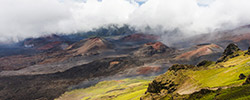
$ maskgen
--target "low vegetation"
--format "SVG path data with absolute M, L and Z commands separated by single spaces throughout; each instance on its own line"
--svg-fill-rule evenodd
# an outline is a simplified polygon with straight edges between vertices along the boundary
M 55 100 L 139 100 L 142 95 L 144 94 L 147 89 L 148 83 L 154 78 L 152 77 L 137 77 L 135 78 L 129 78 L 117 80 L 113 80 L 105 81 L 100 82 L 93 86 L 83 89 L 78 89 L 71 91 L 67 92 L 61 96 L 57 99 Z
M 243 51 L 239 50 L 237 46 L 230 44 L 224 52 L 221 58 L 216 62 L 204 61 L 195 66 L 189 65 L 174 65 L 164 74 L 157 77 L 150 83 L 148 87 L 147 92 L 141 99 L 147 100 L 158 99 L 202 99 L 209 100 L 213 99 L 224 100 L 230 100 L 230 98 L 238 99 L 242 99 L 244 100 L 249 98 L 249 85 L 243 86 L 242 84 L 246 83 L 246 76 L 250 75 L 250 56 L 246 53 L 249 51 Z
M 149 81 L 153 78 L 152 77 L 148 78 L 142 77 L 122 79 L 123 80 L 113 80 L 100 82 L 94 86 L 87 88 L 83 89 L 79 89 L 67 92 L 57 99 L 58 100 L 109 100 L 167 100 L 171 99 L 176 100 L 182 99 L 195 100 L 199 99 L 202 100 L 236 100 L 246 100 L 250 99 L 250 55 L 247 53 L 250 51 L 243 51 L 239 50 L 237 46 L 230 44 L 228 48 L 224 52 L 222 56 L 219 60 L 215 62 L 209 61 L 203 61 L 196 65 L 186 65 L 176 64 L 171 67 L 167 72 L 154 78 L 152 82 Z

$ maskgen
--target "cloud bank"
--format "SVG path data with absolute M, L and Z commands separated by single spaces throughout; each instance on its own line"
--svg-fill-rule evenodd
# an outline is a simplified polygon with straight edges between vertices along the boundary
M 228 29 L 244 25 L 250 24 L 250 12 L 248 11 L 250 8 L 250 0 L 0 0 L 0 41 L 14 40 L 15 41 L 22 38 L 39 36 L 54 33 L 63 33 L 67 34 L 74 33 L 81 31 L 87 31 L 100 26 L 108 24 L 130 24 L 142 30 L 149 26 L 153 29 L 158 30 L 167 31 L 178 30 L 186 35 L 191 35 L 211 32 L 220 29 Z

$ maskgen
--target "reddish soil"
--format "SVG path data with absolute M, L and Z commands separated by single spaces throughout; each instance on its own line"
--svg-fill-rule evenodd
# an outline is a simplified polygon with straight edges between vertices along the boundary
M 219 46 L 214 44 L 209 44 L 211 45 L 197 46 L 194 50 L 186 52 L 176 57 L 176 59 L 184 59 L 189 60 L 194 57 L 198 57 L 211 54 L 218 52 L 222 52 L 223 50 L 223 48 Z
M 166 47 L 165 46 L 164 44 L 160 42 L 157 42 L 153 43 L 151 42 L 144 45 L 148 46 L 152 46 L 154 49 L 158 50 L 162 48 L 162 47 Z
M 145 67 L 142 67 L 138 69 L 137 70 L 137 74 L 141 75 L 142 74 L 147 74 L 160 72 L 162 68 L 161 67 L 153 66 L 149 66 Z
M 41 50 L 47 50 L 55 47 L 56 46 L 57 46 L 63 42 L 59 41 L 54 41 L 56 42 L 52 42 L 38 48 L 36 49 Z

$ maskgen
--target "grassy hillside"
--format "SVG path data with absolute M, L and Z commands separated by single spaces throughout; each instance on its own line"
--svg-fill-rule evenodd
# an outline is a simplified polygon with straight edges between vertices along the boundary
M 61 96 L 57 99 L 55 100 L 139 100 L 140 97 L 144 94 L 147 89 L 148 83 L 154 78 L 152 77 L 138 77 L 134 78 L 130 78 L 118 80 L 103 81 L 98 83 L 95 85 L 88 88 L 83 89 L 79 89 L 67 92 Z
M 157 99 L 180 99 L 187 98 L 193 93 L 202 90 L 200 89 L 205 89 L 213 91 L 220 89 L 222 90 L 202 95 L 206 100 L 210 100 L 216 96 L 216 98 L 222 98 L 220 99 L 231 97 L 231 98 L 235 97 L 239 98 L 249 98 L 250 93 L 249 86 L 241 86 L 247 80 L 239 78 L 240 74 L 244 74 L 246 76 L 250 75 L 250 55 L 245 53 L 249 51 L 242 51 L 238 50 L 234 51 L 228 55 L 222 55 L 224 59 L 220 59 L 220 62 L 214 62 L 206 61 L 201 63 L 196 66 L 190 65 L 173 65 L 166 73 L 155 78 L 153 82 L 150 83 L 147 90 L 147 94 L 141 98 L 146 100 Z M 195 95 L 194 97 L 188 99 L 195 99 Z M 229 99 L 224 99 L 227 100 Z
M 186 99 L 193 100 L 199 99 L 202 100 L 215 100 L 213 99 L 222 100 L 249 100 L 250 98 L 250 86 L 249 84 L 247 85 L 240 86 L 238 87 L 234 87 L 226 89 L 219 90 L 215 91 L 203 90 L 203 93 L 199 92 L 194 93 L 188 96 L 186 96 Z M 204 92 L 205 91 L 207 92 Z
M 250 56 L 244 56 L 244 52 L 241 52 L 240 56 L 230 59 L 228 61 L 216 64 L 213 64 L 205 68 L 199 68 L 199 70 L 194 70 L 190 69 L 182 71 L 184 72 L 182 73 L 188 77 L 189 77 L 190 81 L 193 81 L 193 84 L 195 84 L 199 87 L 201 88 L 210 87 L 208 88 L 217 87 L 230 86 L 234 85 L 238 85 L 243 84 L 241 83 L 245 81 L 239 79 L 239 75 L 242 73 L 245 75 L 249 75 L 250 73 Z

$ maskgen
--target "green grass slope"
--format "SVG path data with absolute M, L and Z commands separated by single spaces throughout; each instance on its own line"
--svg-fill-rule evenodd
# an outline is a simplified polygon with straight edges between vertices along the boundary
M 194 83 L 192 84 L 196 84 L 201 88 L 210 87 L 208 88 L 217 87 L 230 86 L 235 85 L 239 85 L 243 83 L 245 81 L 239 79 L 239 75 L 242 73 L 246 75 L 249 75 L 250 73 L 250 56 L 244 56 L 244 55 L 243 51 L 240 56 L 233 58 L 225 62 L 220 63 L 211 65 L 206 68 L 200 68 L 200 70 L 187 70 L 183 71 L 184 74 L 191 79 L 192 79 Z
M 203 100 L 250 100 L 250 86 L 249 84 L 247 85 L 240 86 L 238 87 L 234 87 L 226 89 L 219 90 L 213 91 L 208 91 L 207 89 L 207 94 L 205 91 L 204 93 L 198 92 L 192 94 L 188 96 L 186 96 L 186 99 L 193 100 L 198 100 L 196 99 Z
M 63 95 L 56 99 L 57 100 L 139 100 L 140 97 L 144 94 L 147 89 L 148 83 L 154 78 L 152 77 L 137 77 L 135 78 L 130 78 L 118 80 L 103 81 L 96 84 L 96 85 L 83 89 L 78 89 L 64 93 Z
M 224 61 L 218 63 L 214 62 L 209 62 L 201 66 L 183 65 L 173 65 L 166 73 L 155 78 L 154 81 L 149 84 L 146 95 L 142 96 L 142 99 L 147 100 L 156 99 L 182 99 L 187 98 L 191 94 L 195 92 L 202 90 L 200 89 L 216 90 L 220 88 L 223 89 L 219 93 L 215 92 L 212 92 L 208 94 L 204 94 L 203 96 L 206 100 L 210 100 L 215 98 L 219 100 L 229 100 L 228 98 L 234 98 L 245 100 L 243 99 L 249 98 L 249 93 L 250 89 L 249 86 L 241 86 L 247 79 L 240 79 L 239 77 L 241 73 L 247 76 L 250 75 L 250 55 L 245 53 L 249 51 L 236 51 L 238 56 L 229 57 Z M 231 88 L 235 86 L 237 88 Z M 243 93 L 240 91 L 246 91 Z M 191 98 L 194 99 L 196 98 Z

